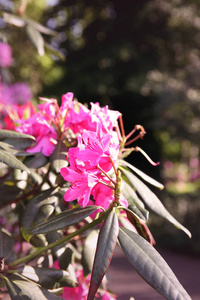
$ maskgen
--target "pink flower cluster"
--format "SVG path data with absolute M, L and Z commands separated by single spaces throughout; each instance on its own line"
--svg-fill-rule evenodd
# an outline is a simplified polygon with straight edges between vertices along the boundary
M 60 108 L 56 99 L 41 99 L 46 101 L 42 104 L 38 105 L 38 112 L 29 111 L 29 117 L 25 118 L 23 112 L 16 113 L 11 110 L 9 116 L 12 114 L 14 123 L 9 126 L 9 118 L 7 121 L 7 127 L 11 128 L 14 124 L 16 131 L 23 133 L 29 134 L 35 137 L 35 141 L 26 151 L 30 153 L 42 152 L 46 156 L 50 156 L 53 152 L 57 143 L 61 141 L 69 146 L 68 157 L 70 166 L 66 168 L 61 168 L 61 174 L 65 180 L 71 183 L 71 187 L 66 192 L 64 196 L 66 201 L 72 201 L 77 199 L 79 204 L 84 207 L 89 204 L 95 204 L 107 208 L 114 199 L 115 179 L 117 178 L 112 179 L 112 175 L 116 172 L 120 146 L 117 132 L 114 130 L 117 125 L 117 120 L 120 115 L 120 112 L 109 110 L 107 106 L 102 109 L 98 103 L 91 103 L 91 109 L 87 108 L 79 102 L 73 100 L 73 93 L 66 93 L 62 98 Z M 123 205 L 128 206 L 125 198 L 119 199 Z
M 63 299 L 78 300 L 87 300 L 87 299 L 89 288 L 91 277 L 90 273 L 87 277 L 84 277 L 84 274 L 83 269 L 77 269 L 75 272 L 75 273 L 77 280 L 77 287 L 73 288 L 69 287 L 64 287 L 63 291 L 62 296 Z M 116 296 L 110 293 L 105 289 L 101 291 L 101 293 L 102 297 L 100 297 L 99 293 L 95 294 L 98 299 L 105 300 L 116 300 Z M 57 261 L 56 261 L 54 264 L 54 268 L 60 269 L 59 264 Z

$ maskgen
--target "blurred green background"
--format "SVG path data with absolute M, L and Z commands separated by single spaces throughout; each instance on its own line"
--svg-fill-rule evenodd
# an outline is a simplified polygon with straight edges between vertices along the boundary
M 143 125 L 147 132 L 144 140 L 137 143 L 155 161 L 160 161 L 160 167 L 152 167 L 140 153 L 133 153 L 127 160 L 151 176 L 161 181 L 166 187 L 163 192 L 155 191 L 170 212 L 184 225 L 192 232 L 193 237 L 190 241 L 181 231 L 177 230 L 166 221 L 153 215 L 150 219 L 150 227 L 158 244 L 173 248 L 183 252 L 198 254 L 200 249 L 200 228 L 199 224 L 200 210 L 199 192 L 200 184 L 200 162 L 199 158 L 200 114 L 200 5 L 198 0 L 185 1 L 181 0 L 122 0 L 98 0 L 76 1 L 68 0 L 12 1 L 0 0 L 0 39 L 7 42 L 12 46 L 14 61 L 12 67 L 1 75 L 3 81 L 24 81 L 29 83 L 35 99 L 39 97 L 54 97 L 60 100 L 61 95 L 69 91 L 73 92 L 81 103 L 100 102 L 102 106 L 109 105 L 111 109 L 119 110 L 123 115 L 124 124 L 126 133 L 132 130 L 136 123 Z M 52 30 L 47 31 L 33 24 L 32 20 Z

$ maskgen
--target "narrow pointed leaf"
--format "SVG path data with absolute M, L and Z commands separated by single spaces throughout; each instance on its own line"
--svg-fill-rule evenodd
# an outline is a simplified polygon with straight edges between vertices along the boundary
M 10 185 L 5 182 L 3 182 L 0 186 L 0 192 L 1 190 L 0 197 L 0 208 L 1 206 L 1 205 L 8 204 L 8 203 L 13 201 L 14 199 L 19 197 L 22 194 L 23 190 L 19 188 L 16 184 L 16 182 L 14 185 Z
M 92 270 L 95 254 L 97 244 L 98 236 L 98 231 L 96 230 L 92 230 L 88 236 L 86 237 L 82 253 L 82 263 L 84 271 L 84 276 L 86 276 L 92 272 Z
M 91 278 L 88 296 L 87 300 L 93 300 L 97 291 L 106 272 L 110 264 L 114 251 L 116 243 L 119 230 L 119 228 L 118 219 L 116 214 L 115 211 L 111 211 L 105 221 L 100 231 L 97 246 L 92 273 Z
M 144 239 L 137 234 L 129 230 L 124 228 L 120 228 L 119 233 L 119 242 L 126 256 L 134 268 L 145 281 L 149 284 L 168 300 L 191 300 L 190 296 L 187 293 L 174 274 L 168 265 L 158 252 Z
M 0 149 L 0 162 L 1 162 L 13 168 L 19 169 L 23 171 L 25 171 L 30 174 L 30 170 L 19 160 L 13 155 L 10 153 L 6 151 Z
M 5 260 L 8 259 L 12 252 L 13 252 L 14 240 L 10 233 L 4 228 L 1 228 L 0 226 L 0 257 L 4 257 Z
M 39 217 L 39 222 L 43 221 L 52 213 L 52 209 L 50 208 L 49 210 L 49 206 L 53 208 L 57 199 L 55 195 L 55 190 L 52 188 L 49 189 L 41 193 L 32 199 L 30 201 L 26 207 L 23 217 L 21 226 L 21 230 L 25 239 L 29 238 L 30 232 L 30 231 L 35 224 Z M 48 206 L 48 210 L 45 215 L 45 211 L 41 210 L 46 206 Z
M 26 27 L 26 31 L 28 36 L 30 40 L 37 50 L 39 55 L 42 56 L 44 55 L 44 40 L 41 34 L 35 27 L 30 24 L 27 24 Z
M 127 200 L 129 205 L 129 209 L 133 211 L 137 216 L 145 221 L 149 220 L 148 219 L 149 213 L 144 207 L 144 205 L 143 203 L 138 197 L 133 188 L 125 181 L 124 181 L 122 193 L 123 195 Z
M 11 282 L 13 288 L 12 289 L 7 285 L 10 288 L 9 291 L 10 292 L 14 291 L 14 294 L 9 294 L 11 295 L 11 299 L 15 300 L 16 299 L 21 299 L 26 300 L 24 299 L 35 300 L 54 300 L 63 299 L 51 293 L 47 290 L 39 285 L 28 279 L 19 274 L 14 274 L 9 277 L 9 283 Z
M 49 268 L 44 268 L 36 267 L 28 265 L 18 268 L 18 272 L 25 277 L 39 284 L 43 287 L 47 289 L 52 289 L 66 286 L 71 287 L 75 287 L 77 283 L 73 281 L 70 276 L 69 272 L 65 271 L 65 270 Z
M 34 140 L 36 139 L 32 136 L 27 134 L 26 134 L 13 131 L 12 130 L 0 129 L 0 137 L 9 138 L 22 138 Z
M 161 202 L 155 194 L 139 179 L 133 174 L 128 171 L 127 170 L 127 169 L 121 167 L 120 169 L 129 182 L 133 187 L 139 193 L 143 200 L 150 209 L 161 216 L 166 219 L 173 224 L 178 228 L 182 230 L 191 238 L 191 234 L 189 230 L 182 225 L 169 213 Z
M 13 25 L 19 27 L 24 27 L 25 25 L 25 21 L 23 20 L 24 19 L 16 15 L 10 13 L 4 12 L 3 14 L 3 18 L 5 22 Z
M 68 147 L 64 144 L 62 140 L 60 141 L 59 141 L 54 150 L 54 151 L 50 157 L 51 164 L 52 168 L 57 172 L 55 173 L 59 173 L 61 168 L 63 167 L 67 167 L 68 165 L 68 161 L 66 160 L 66 156 L 68 152 Z
M 147 182 L 156 187 L 162 190 L 164 187 L 164 185 L 152 178 L 140 170 L 138 169 L 134 166 L 127 162 L 123 160 L 120 160 L 120 164 L 123 166 L 125 166 L 129 168 Z
M 85 218 L 91 214 L 99 208 L 100 207 L 94 206 L 87 206 L 84 208 L 80 207 L 69 210 L 63 212 L 43 223 L 36 226 L 32 229 L 31 234 L 45 233 L 58 230 L 77 223 Z

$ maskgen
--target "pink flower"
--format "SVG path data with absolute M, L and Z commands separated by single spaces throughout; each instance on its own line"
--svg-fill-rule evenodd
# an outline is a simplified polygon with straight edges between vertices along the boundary
M 9 44 L 1 42 L 0 43 L 0 67 L 9 67 L 11 65 L 12 61 L 12 50 Z
M 91 174 L 88 172 L 80 172 L 79 170 L 75 170 L 70 167 L 66 168 L 61 168 L 60 172 L 64 179 L 69 182 L 71 183 L 71 187 L 67 190 L 64 196 L 65 201 L 69 202 L 77 199 L 79 204 L 80 205 L 84 207 L 88 204 L 92 188 L 94 187 L 99 180 L 99 178 L 93 174 Z
M 102 297 L 102 300 L 116 300 L 116 295 L 112 294 L 107 291 L 105 291 Z
M 3 84 L 1 84 L 0 95 L 0 102 L 6 105 L 22 105 L 29 101 L 31 99 L 32 95 L 31 91 L 27 83 L 21 82 L 22 83 L 17 83 L 9 85 Z
M 37 113 L 30 118 L 25 120 L 21 120 L 21 126 L 17 127 L 16 131 L 32 135 L 36 138 L 36 143 L 27 149 L 27 152 L 32 153 L 42 152 L 45 156 L 50 156 L 54 150 L 57 136 L 55 129 L 48 123 L 44 117 L 43 117 L 38 113 Z
M 76 271 L 76 275 L 78 282 L 78 286 L 74 288 L 66 287 L 65 287 L 63 292 L 62 297 L 67 300 L 67 299 L 72 300 L 87 300 L 88 290 L 89 285 L 91 276 L 90 275 L 85 278 L 83 272 L 83 270 L 78 270 Z

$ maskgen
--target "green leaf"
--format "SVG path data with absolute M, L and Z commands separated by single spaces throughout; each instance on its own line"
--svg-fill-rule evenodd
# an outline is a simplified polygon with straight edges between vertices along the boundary
M 1 205 L 8 204 L 8 203 L 13 201 L 14 199 L 19 197 L 22 194 L 23 190 L 18 187 L 14 181 L 14 185 L 10 185 L 9 182 L 3 182 L 0 186 L 0 208 L 1 206 Z M 11 182 L 12 184 L 12 181 Z
M 86 237 L 82 253 L 82 263 L 84 271 L 84 275 L 85 277 L 92 272 L 92 269 L 95 255 L 97 243 L 98 237 L 98 231 L 96 230 L 92 230 L 88 236 Z
M 60 140 L 56 146 L 51 156 L 50 155 L 50 160 L 52 168 L 57 172 L 55 173 L 59 173 L 61 168 L 63 167 L 67 167 L 68 165 L 68 161 L 66 160 L 66 156 L 68 152 L 68 147 L 64 144 L 62 140 Z
M 169 213 L 155 194 L 140 180 L 133 174 L 123 167 L 120 167 L 120 169 L 124 175 L 128 180 L 131 186 L 139 193 L 143 200 L 150 209 L 161 216 L 166 219 L 173 224 L 178 228 L 182 230 L 191 238 L 191 234 L 189 230 L 187 229 L 182 225 Z
M 37 169 L 42 167 L 48 163 L 48 158 L 41 153 L 36 153 L 35 155 L 31 154 L 32 155 L 28 157 L 24 160 L 24 164 L 29 168 Z
M 50 45 L 47 43 L 45 43 L 45 48 L 53 55 L 57 57 L 63 61 L 67 60 L 66 59 L 66 56 L 60 51 L 59 50 L 54 48 Z
M 44 300 L 56 300 L 63 299 L 51 293 L 47 290 L 43 288 L 39 285 L 30 280 L 23 277 L 22 275 L 18 274 L 13 274 L 7 278 L 6 283 L 11 299 L 16 300 Z
M 21 133 L 14 131 L 10 130 L 0 129 L 0 139 L 1 137 L 8 138 L 22 138 L 34 140 L 36 139 L 32 136 L 27 134 Z
M 134 268 L 144 280 L 148 283 L 162 295 L 167 299 L 170 300 L 176 299 L 181 300 L 187 300 L 191 299 L 178 280 L 168 265 L 165 261 L 155 249 L 144 239 L 137 234 L 129 230 L 124 228 L 120 228 L 119 233 L 119 242 L 126 256 Z
M 11 145 L 6 142 L 4 142 L 8 140 L 6 139 L 3 140 L 5 141 L 0 141 L 0 148 L 9 152 L 15 156 L 28 156 L 32 155 L 32 154 L 25 151 L 14 148 L 13 145 Z M 17 140 L 15 139 L 14 139 L 12 140 Z M 24 140 L 26 140 L 25 138 Z M 31 142 L 32 144 L 32 141 Z
M 86 206 L 85 208 L 79 207 L 62 212 L 56 216 L 43 223 L 36 226 L 32 229 L 31 234 L 45 233 L 58 230 L 77 223 L 85 218 L 91 214 L 99 208 L 100 207 L 94 206 Z
M 123 160 L 120 160 L 119 163 L 120 165 L 125 166 L 129 168 L 143 179 L 147 182 L 154 186 L 155 186 L 160 189 L 162 190 L 164 187 L 164 185 L 163 185 L 159 182 L 149 176 L 141 171 L 141 170 L 138 169 L 134 166 L 127 162 Z
M 25 277 L 39 284 L 43 287 L 47 289 L 53 289 L 66 286 L 71 287 L 75 287 L 77 283 L 73 281 L 70 276 L 69 272 L 68 272 L 64 270 L 51 268 L 45 268 L 35 267 L 28 265 L 18 268 L 18 272 Z
M 97 291 L 106 272 L 110 264 L 114 251 L 116 243 L 119 230 L 118 218 L 114 210 L 112 210 L 107 217 L 100 231 L 97 246 L 94 262 L 91 278 L 88 296 L 87 300 L 93 300 Z
M 7 145 L 14 146 L 12 147 L 14 148 L 10 147 L 11 150 L 18 150 L 18 151 L 20 154 L 19 150 L 23 150 L 27 148 L 33 143 L 33 139 L 27 138 L 5 138 L 3 141 L 3 142 L 9 144 Z M 28 155 L 30 155 L 29 153 Z
M 25 25 L 25 21 L 23 20 L 24 19 L 16 15 L 10 13 L 4 12 L 3 14 L 3 18 L 5 22 L 18 27 L 24 27 Z
M 26 22 L 32 26 L 38 31 L 47 35 L 58 36 L 59 33 L 58 32 L 53 30 L 49 28 L 44 26 L 41 24 L 29 19 L 27 19 Z
M 8 259 L 12 252 L 13 252 L 14 240 L 9 232 L 4 228 L 1 228 L 0 226 L 0 257 L 4 257 L 5 260 Z
M 32 199 L 30 201 L 26 207 L 23 217 L 21 226 L 21 230 L 23 235 L 26 240 L 29 238 L 30 232 L 30 231 L 34 225 L 38 222 L 44 221 L 49 215 L 53 213 L 55 203 L 57 199 L 54 194 L 55 194 L 55 189 L 51 188 L 47 190 L 42 192 L 38 195 Z
M 149 212 L 144 208 L 144 204 L 143 203 L 138 197 L 133 188 L 125 181 L 124 180 L 122 192 L 123 196 L 127 199 L 129 205 L 129 209 L 140 218 L 144 220 L 145 221 L 147 221 L 149 216 Z
M 44 40 L 41 34 L 34 26 L 29 23 L 29 24 L 26 25 L 26 32 L 30 40 L 37 50 L 39 55 L 42 56 L 44 55 Z
M 30 170 L 19 160 L 13 155 L 10 153 L 4 150 L 1 150 L 0 148 L 0 162 L 1 162 L 13 168 L 19 169 L 23 171 L 25 171 L 30 174 Z

